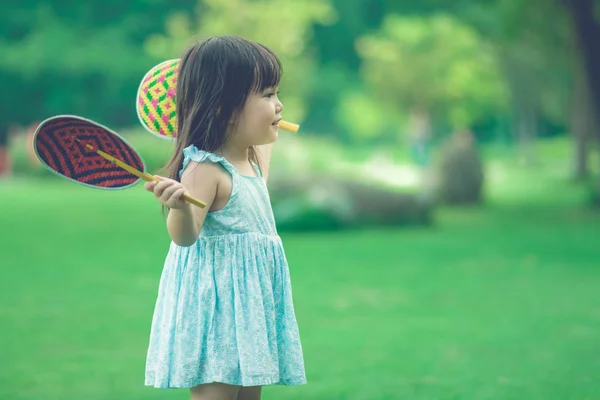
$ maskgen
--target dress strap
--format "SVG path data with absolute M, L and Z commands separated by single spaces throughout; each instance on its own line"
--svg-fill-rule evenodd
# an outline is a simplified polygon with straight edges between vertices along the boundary
M 199 150 L 195 145 L 191 145 L 183 150 L 184 158 L 181 169 L 179 173 L 180 180 L 184 171 L 191 161 L 199 163 L 206 162 L 218 163 L 229 172 L 232 178 L 232 191 L 230 199 L 234 199 L 236 197 L 240 181 L 239 175 L 235 167 L 223 157 L 219 155 L 202 150 Z
M 184 158 L 181 170 L 179 172 L 179 177 L 181 178 L 183 172 L 191 160 L 199 163 L 207 161 L 221 164 L 232 176 L 236 176 L 238 174 L 237 171 L 233 165 L 223 157 L 219 155 L 202 150 L 199 150 L 195 145 L 191 145 L 183 150 Z

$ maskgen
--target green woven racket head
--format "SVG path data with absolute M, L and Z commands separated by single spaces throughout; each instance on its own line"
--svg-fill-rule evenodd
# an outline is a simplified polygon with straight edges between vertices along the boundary
M 180 59 L 173 59 L 161 63 L 152 68 L 143 78 L 137 92 L 136 107 L 139 119 L 145 129 L 161 138 L 173 140 L 176 138 L 177 121 L 176 110 L 176 86 L 179 68 Z

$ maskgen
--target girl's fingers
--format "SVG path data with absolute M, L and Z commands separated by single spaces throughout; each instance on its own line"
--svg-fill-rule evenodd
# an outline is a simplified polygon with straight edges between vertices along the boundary
M 151 182 L 146 182 L 144 185 L 145 190 L 152 192 L 154 191 L 154 187 L 156 186 L 157 182 L 155 181 L 149 181 Z
M 181 187 L 176 189 L 170 197 L 168 201 L 169 207 L 172 208 L 177 208 L 182 205 L 185 204 L 185 200 L 183 199 L 183 195 L 185 191 L 185 188 Z
M 182 197 L 185 192 L 185 188 L 181 184 L 181 183 L 171 179 L 170 179 L 156 175 L 154 175 L 162 181 L 158 182 L 154 181 L 146 182 L 144 186 L 145 189 L 153 193 L 160 203 L 170 208 L 176 208 L 186 203 Z
M 156 183 L 154 190 L 154 193 L 157 198 L 163 197 L 162 196 L 165 190 L 175 184 L 176 184 L 176 182 L 171 180 L 167 180 Z
M 163 202 L 167 202 L 171 198 L 173 194 L 179 187 L 178 185 L 172 184 L 171 184 L 163 190 L 159 198 Z

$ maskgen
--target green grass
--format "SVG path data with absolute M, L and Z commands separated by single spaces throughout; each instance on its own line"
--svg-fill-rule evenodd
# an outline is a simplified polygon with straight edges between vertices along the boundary
M 291 269 L 296 307 L 302 337 L 309 384 L 305 386 L 265 388 L 264 399 L 367 399 L 480 400 L 531 399 L 535 400 L 600 399 L 600 214 L 584 207 L 584 191 L 549 173 L 545 175 L 504 165 L 496 166 L 487 189 L 491 200 L 486 207 L 438 210 L 434 227 L 399 230 L 390 229 L 326 234 L 287 234 L 283 237 Z M 167 391 L 143 387 L 144 361 L 152 312 L 168 239 L 157 203 L 140 187 L 118 192 L 99 191 L 56 180 L 31 180 L 0 181 L 1 258 L 0 303 L 0 399 L 20 400 L 47 399 L 188 399 L 187 391 Z

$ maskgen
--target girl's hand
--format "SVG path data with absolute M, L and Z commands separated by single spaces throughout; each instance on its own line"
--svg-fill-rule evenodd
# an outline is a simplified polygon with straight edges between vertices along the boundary
M 162 182 L 150 181 L 145 183 L 144 187 L 147 191 L 152 192 L 161 204 L 171 209 L 182 209 L 190 206 L 183 198 L 182 195 L 186 191 L 181 183 L 171 179 L 159 176 L 157 176 Z

